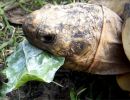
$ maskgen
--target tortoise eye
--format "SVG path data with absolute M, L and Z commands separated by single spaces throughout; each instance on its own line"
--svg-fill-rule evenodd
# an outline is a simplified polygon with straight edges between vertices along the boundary
M 42 42 L 47 44 L 48 43 L 54 43 L 56 39 L 56 34 L 49 34 L 43 31 L 44 30 L 37 29 L 36 32 L 37 33 L 36 36 L 37 39 L 41 39 L 39 40 L 42 41 Z
M 44 43 L 54 43 L 56 38 L 56 35 L 52 34 L 46 34 L 48 35 L 44 35 L 40 37 L 40 40 Z

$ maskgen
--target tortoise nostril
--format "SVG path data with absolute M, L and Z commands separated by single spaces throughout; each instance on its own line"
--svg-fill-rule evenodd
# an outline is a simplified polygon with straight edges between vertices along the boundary
M 41 41 L 44 43 L 54 43 L 56 36 L 57 35 L 49 34 L 47 35 L 41 36 Z

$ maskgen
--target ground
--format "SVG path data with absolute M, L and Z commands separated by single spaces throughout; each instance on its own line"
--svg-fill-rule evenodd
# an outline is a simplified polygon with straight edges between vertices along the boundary
M 60 86 L 54 83 L 47 84 L 47 83 L 32 81 L 34 82 L 29 82 L 18 90 L 12 92 L 8 94 L 8 96 L 10 99 L 11 100 L 130 100 L 130 97 L 129 97 L 127 92 L 122 91 L 116 83 L 115 78 L 115 76 L 103 76 L 93 75 L 81 72 L 72 71 L 61 68 L 56 74 L 54 81 L 63 86 L 63 87 Z
M 54 81 L 54 82 L 48 84 L 46 83 L 33 81 L 29 82 L 23 86 L 19 89 L 7 94 L 7 98 L 10 100 L 130 100 L 130 97 L 129 97 L 127 92 L 121 90 L 117 84 L 115 78 L 115 76 L 106 76 L 92 75 L 87 73 L 81 72 L 72 71 L 61 68 L 56 74 Z M 13 6 L 20 6 L 20 9 L 24 9 L 23 10 L 19 12 L 17 10 L 17 14 L 20 13 L 21 15 L 25 13 L 28 13 L 34 10 L 39 8 L 45 4 L 49 2 L 49 3 L 58 4 L 65 4 L 73 2 L 75 2 L 75 0 L 48 0 L 1 0 L 0 3 L 0 70 L 4 69 L 3 68 L 3 65 L 6 65 L 5 62 L 6 57 L 11 54 L 20 41 L 22 40 L 24 36 L 22 32 L 21 25 L 19 25 L 12 23 L 8 21 L 6 15 L 8 15 L 14 11 L 8 13 L 9 8 Z M 1 81 L 0 86 L 2 85 L 3 79 L 2 75 L 0 75 L 0 79 Z M 79 1 L 85 2 L 88 0 L 81 0 Z M 15 20 L 16 21 L 14 18 L 13 21 Z

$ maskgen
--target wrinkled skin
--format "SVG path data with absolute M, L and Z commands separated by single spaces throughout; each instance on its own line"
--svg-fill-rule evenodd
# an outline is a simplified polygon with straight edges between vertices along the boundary
M 71 4 L 63 6 L 63 5 L 59 6 L 47 5 L 42 8 L 39 10 L 35 11 L 26 17 L 25 21 L 23 24 L 23 30 L 27 38 L 30 42 L 31 43 L 41 49 L 46 50 L 55 55 L 62 56 L 66 57 L 66 61 L 64 66 L 75 70 L 90 72 L 96 74 L 119 74 L 123 73 L 128 72 L 130 71 L 128 60 L 126 58 L 122 47 L 121 36 L 121 19 L 113 12 L 107 8 L 102 6 L 90 4 L 82 3 L 78 3 L 74 4 Z

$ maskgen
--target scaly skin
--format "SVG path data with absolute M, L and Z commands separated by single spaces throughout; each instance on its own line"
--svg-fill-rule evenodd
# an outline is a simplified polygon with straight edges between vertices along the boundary
M 34 45 L 44 50 L 46 50 L 55 55 L 62 56 L 66 57 L 66 61 L 64 66 L 67 68 L 70 68 L 74 70 L 84 71 L 96 74 L 118 74 L 125 73 L 130 71 L 129 63 L 124 53 L 122 45 L 121 36 L 121 32 L 122 20 L 112 11 L 105 7 L 97 5 L 82 3 L 77 3 L 73 4 L 56 6 L 50 5 L 45 6 L 39 10 L 35 11 L 26 17 L 25 21 L 23 24 L 23 30 L 28 40 Z

